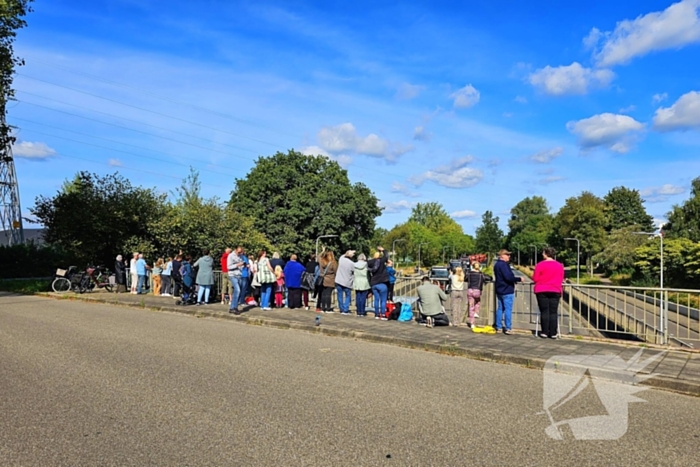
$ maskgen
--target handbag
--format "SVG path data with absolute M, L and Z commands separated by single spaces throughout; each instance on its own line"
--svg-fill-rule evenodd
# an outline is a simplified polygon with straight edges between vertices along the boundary
M 262 284 L 270 284 L 275 282 L 276 278 L 274 274 L 268 266 L 270 261 L 265 258 L 259 262 L 258 269 L 257 277 L 258 281 Z
M 305 271 L 302 275 L 301 284 L 301 288 L 305 290 L 313 290 L 315 285 L 314 278 L 314 274 Z
M 329 262 L 327 266 L 325 268 L 322 274 L 319 274 L 318 278 L 317 276 L 314 283 L 315 287 L 315 288 L 319 288 L 323 286 L 324 277 L 326 274 L 329 267 L 331 263 Z

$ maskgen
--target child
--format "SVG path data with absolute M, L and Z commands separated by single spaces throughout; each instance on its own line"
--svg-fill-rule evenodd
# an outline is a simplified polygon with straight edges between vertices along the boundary
M 386 300 L 393 302 L 394 294 L 394 287 L 396 280 L 396 271 L 393 267 L 393 260 L 388 260 L 386 264 L 386 270 L 389 276 L 388 295 Z
M 274 271 L 276 279 L 275 286 L 275 306 L 278 308 L 282 308 L 284 305 L 284 293 L 285 285 L 284 276 L 282 268 L 278 265 L 276 266 Z
M 158 258 L 152 270 L 153 290 L 153 294 L 157 296 L 160 295 L 162 285 L 161 280 L 161 276 L 163 269 L 164 262 L 163 258 Z

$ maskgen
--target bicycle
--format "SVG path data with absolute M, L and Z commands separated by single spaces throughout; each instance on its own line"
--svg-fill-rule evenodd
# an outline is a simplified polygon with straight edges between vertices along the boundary
M 60 268 L 56 270 L 55 278 L 53 281 L 51 286 L 54 292 L 59 293 L 66 293 L 72 290 L 79 292 L 81 283 L 83 280 L 84 273 L 77 272 L 77 268 L 74 266 L 70 266 L 67 270 Z
M 110 278 L 109 270 L 101 266 L 95 267 L 88 267 L 84 281 L 85 283 L 83 288 L 87 291 L 87 290 L 91 291 L 96 288 L 98 289 L 102 288 L 111 293 L 113 290 L 113 284 Z

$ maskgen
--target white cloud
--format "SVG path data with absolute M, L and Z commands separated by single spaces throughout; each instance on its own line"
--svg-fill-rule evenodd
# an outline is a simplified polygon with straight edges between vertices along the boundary
M 411 190 L 408 186 L 402 184 L 394 180 L 391 187 L 391 193 L 399 193 L 408 196 L 412 197 L 416 197 L 420 196 L 420 194 Z
M 447 164 L 412 177 L 409 181 L 415 185 L 420 186 L 427 180 L 432 181 L 439 185 L 450 188 L 465 188 L 473 186 L 479 183 L 483 178 L 483 174 L 481 170 L 468 167 L 466 166 L 474 161 L 473 156 L 466 156 L 451 161 Z
M 561 176 L 550 176 L 545 178 L 538 180 L 538 184 L 542 185 L 546 185 L 557 182 L 565 180 L 565 178 Z
M 577 121 L 571 121 L 567 123 L 566 128 L 570 132 L 578 137 L 578 143 L 581 149 L 585 151 L 599 147 L 604 147 L 619 153 L 625 153 L 629 151 L 633 145 L 638 134 L 644 131 L 645 126 L 631 117 L 623 115 L 608 113 L 601 114 Z
M 629 105 L 629 106 L 622 108 L 619 111 L 619 113 L 628 113 L 633 111 L 636 110 L 636 106 L 634 105 Z
M 405 100 L 409 100 L 414 98 L 418 96 L 426 87 L 418 85 L 414 85 L 407 83 L 402 83 L 398 88 L 397 92 L 395 96 L 398 99 Z
M 114 167 L 122 167 L 123 165 L 120 159 L 109 159 L 108 161 L 108 165 Z
M 697 13 L 700 8 L 700 0 L 684 0 L 673 4 L 663 11 L 649 13 L 632 20 L 625 20 L 618 22 L 613 32 L 601 32 L 594 27 L 583 43 L 592 48 L 601 43 L 593 57 L 598 67 L 607 67 L 627 63 L 636 57 L 645 55 L 651 52 L 669 49 L 678 49 L 689 44 L 700 42 L 700 20 Z
M 666 184 L 661 186 L 646 188 L 640 191 L 640 195 L 649 203 L 655 203 L 666 202 L 670 197 L 684 193 L 687 190 L 684 187 L 670 184 Z
M 581 94 L 586 94 L 590 89 L 595 88 L 607 87 L 615 76 L 612 71 L 604 69 L 597 69 L 595 70 L 583 67 L 577 62 L 573 62 L 572 65 L 555 67 L 547 66 L 534 72 L 529 75 L 529 81 L 533 86 L 546 93 L 552 95 Z
M 657 109 L 653 121 L 654 129 L 661 131 L 700 129 L 700 92 L 696 91 L 692 91 L 681 96 L 671 107 Z
M 315 146 L 309 146 L 300 150 L 303 155 L 322 156 L 334 161 L 338 162 L 341 167 L 346 168 L 353 163 L 353 158 L 350 156 L 341 154 L 337 155 L 330 154 L 322 148 Z
M 470 210 L 460 210 L 462 211 L 453 212 L 450 216 L 456 219 L 468 218 L 472 218 L 477 216 L 477 212 Z
M 388 202 L 380 201 L 378 204 L 379 207 L 382 208 L 384 213 L 395 213 L 410 209 L 412 209 L 416 204 L 403 200 L 396 202 Z
M 468 108 L 473 106 L 477 104 L 480 100 L 480 92 L 470 84 L 469 84 L 464 87 L 456 91 L 449 96 L 450 98 L 454 99 L 454 108 Z
M 344 123 L 339 125 L 330 127 L 323 127 L 318 133 L 317 137 L 320 147 L 331 153 L 339 153 L 348 152 L 386 159 L 388 161 L 393 161 L 400 156 L 415 149 L 410 145 L 403 145 L 399 143 L 391 143 L 375 134 L 370 134 L 364 137 L 359 136 L 353 124 L 351 123 Z
M 657 104 L 667 99 L 668 98 L 668 94 L 666 93 L 657 94 L 659 93 L 652 95 L 652 102 L 653 104 Z
M 528 102 L 527 98 L 526 98 L 522 96 L 516 96 L 514 99 L 514 101 L 521 104 L 525 104 Z
M 12 148 L 14 157 L 19 158 L 41 161 L 57 156 L 56 151 L 45 144 L 41 142 L 32 142 L 24 141 L 19 143 L 15 143 Z
M 418 126 L 414 128 L 413 140 L 414 139 L 415 140 L 427 142 L 428 141 L 432 138 L 432 134 L 427 131 L 424 126 Z
M 534 162 L 544 164 L 550 163 L 553 160 L 561 155 L 564 151 L 562 147 L 556 147 L 548 150 L 541 151 L 530 156 L 528 159 Z

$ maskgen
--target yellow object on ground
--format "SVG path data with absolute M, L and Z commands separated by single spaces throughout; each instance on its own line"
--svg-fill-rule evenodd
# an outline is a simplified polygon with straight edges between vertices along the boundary
M 496 330 L 491 326 L 474 326 L 471 328 L 474 333 L 495 334 L 496 334 Z

